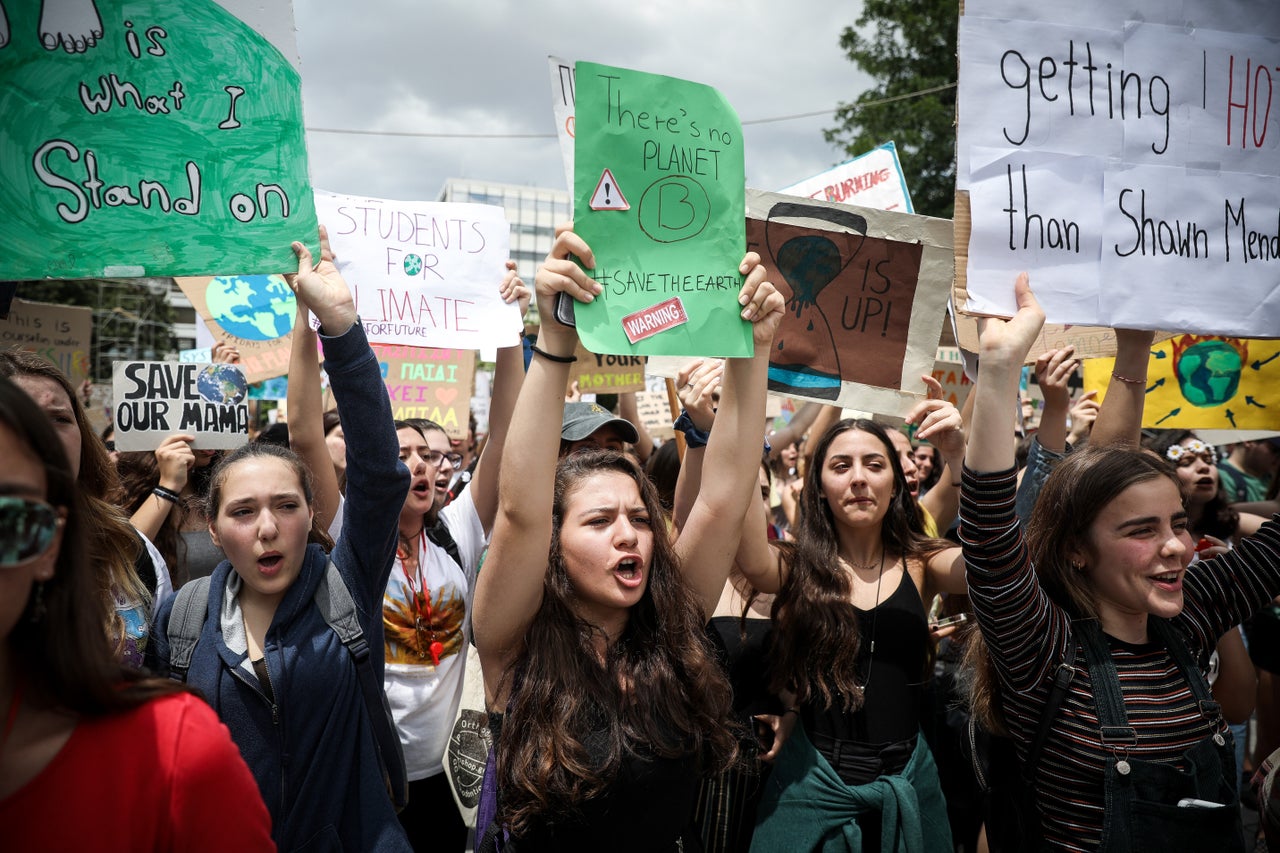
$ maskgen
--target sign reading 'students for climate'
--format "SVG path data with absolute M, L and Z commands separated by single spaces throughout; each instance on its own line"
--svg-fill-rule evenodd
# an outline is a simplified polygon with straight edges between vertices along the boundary
M 155 450 L 170 433 L 185 433 L 196 437 L 192 447 L 199 449 L 229 449 L 247 443 L 249 435 L 248 384 L 242 371 L 236 365 L 219 363 L 144 362 L 115 362 L 113 374 L 113 411 L 117 449 L 122 451 Z

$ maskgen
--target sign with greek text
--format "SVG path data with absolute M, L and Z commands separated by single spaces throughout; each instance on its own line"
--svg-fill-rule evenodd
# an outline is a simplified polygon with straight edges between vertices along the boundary
M 778 192 L 814 199 L 852 204 L 880 209 L 910 213 L 914 212 L 895 144 L 891 141 L 815 176 L 782 189 Z
M 216 340 L 234 346 L 240 354 L 240 366 L 251 383 L 258 383 L 288 373 L 297 305 L 294 295 L 282 275 L 244 275 L 209 277 L 181 277 L 174 279 Z
M 235 365 L 222 363 L 204 364 L 147 361 L 143 362 L 115 362 L 113 373 L 113 422 L 115 426 L 117 449 L 123 451 L 155 450 L 169 434 L 180 432 L 196 436 L 192 446 L 198 449 L 231 449 L 247 443 L 249 436 L 249 418 L 248 411 L 249 385 L 243 372 Z
M 575 354 L 577 360 L 570 375 L 570 383 L 577 381 L 579 393 L 598 393 L 607 394 L 646 390 L 645 373 L 646 360 L 643 356 L 603 355 L 592 353 L 579 341 Z
M 932 374 L 933 378 L 939 382 L 942 387 L 942 398 L 959 408 L 963 406 L 974 384 L 966 374 L 962 363 L 938 359 L 935 364 Z
M 0 110 L 5 126 L 0 148 L 0 279 L 19 279 L 281 273 L 297 269 L 290 241 L 301 239 L 315 244 L 316 224 L 308 173 L 291 4 L 201 0 L 175 4 L 158 0 L 46 0 L 42 3 L 6 3 L 0 13 Z
M 1153 346 L 1148 368 L 1147 385 L 1142 424 L 1144 428 L 1181 428 L 1227 430 L 1280 430 L 1280 340 L 1247 339 L 1189 334 L 1179 335 Z M 1105 397 L 1114 363 L 1114 358 L 1085 359 L 1083 381 L 1085 391 L 1096 390 L 1100 401 Z
M 1246 337 L 1274 335 L 1280 327 L 1280 94 L 1280 6 L 1272 0 L 1212 1 L 1173 4 L 1147 0 L 1097 0 L 1048 6 L 1016 0 L 968 0 L 961 20 L 957 184 L 965 194 L 971 228 L 958 308 L 972 313 L 1009 315 L 1014 311 L 1012 281 L 1025 269 L 1051 323 L 1168 330 Z
M 398 420 L 423 418 L 431 420 L 442 426 L 451 439 L 465 439 L 469 421 L 469 407 L 474 392 L 476 359 L 475 351 L 468 350 L 428 348 L 394 345 L 373 345 L 391 401 L 394 417 Z
M 925 391 L 920 376 L 932 373 L 953 272 L 952 227 L 946 220 L 747 190 L 748 248 L 761 254 L 771 280 L 787 300 L 786 311 L 771 347 L 768 388 L 775 393 L 892 416 L 904 416 Z
M 517 305 L 503 303 L 499 292 L 509 254 L 510 230 L 502 207 L 477 204 L 399 201 L 355 197 L 317 191 L 316 202 L 339 268 L 352 289 L 360 318 L 370 342 L 410 346 L 473 349 L 510 346 L 516 343 L 524 326 Z
M 588 271 L 605 289 L 592 303 L 576 305 L 576 323 L 583 342 L 594 352 L 630 355 L 641 354 L 743 356 L 752 353 L 751 325 L 741 319 L 737 297 L 743 279 L 738 269 L 745 251 L 743 228 L 744 161 L 741 125 L 732 107 L 715 89 L 688 81 L 579 61 L 575 67 L 576 111 L 584 121 L 575 125 L 574 188 L 575 229 L 595 252 L 596 268 Z
M 15 298 L 6 317 L 0 320 L 0 348 L 16 347 L 39 355 L 59 368 L 70 380 L 73 388 L 78 388 L 91 376 L 91 340 L 93 325 L 92 310 L 88 308 L 33 302 Z

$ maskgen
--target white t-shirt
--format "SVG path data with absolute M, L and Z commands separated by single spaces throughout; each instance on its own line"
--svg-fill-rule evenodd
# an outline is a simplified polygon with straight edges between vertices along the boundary
M 459 566 L 444 549 L 421 537 L 419 541 L 419 572 L 410 571 L 396 558 L 384 598 L 385 667 L 384 688 L 401 738 L 409 780 L 420 780 L 443 772 L 443 758 L 462 692 L 471 601 L 479 559 L 486 540 L 469 487 L 439 514 L 456 542 L 463 566 Z

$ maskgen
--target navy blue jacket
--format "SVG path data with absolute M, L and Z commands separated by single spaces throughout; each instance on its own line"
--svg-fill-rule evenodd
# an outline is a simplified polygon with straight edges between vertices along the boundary
M 320 613 L 312 598 L 326 570 L 326 556 L 319 545 L 311 544 L 300 574 L 280 603 L 265 638 L 264 653 L 275 700 L 274 707 L 254 677 L 242 667 L 245 655 L 232 652 L 223 641 L 220 615 L 231 565 L 225 559 L 212 573 L 206 622 L 191 661 L 187 682 L 200 690 L 228 728 L 257 782 L 273 821 L 273 837 L 280 850 L 410 850 L 380 774 L 374 736 L 351 657 Z M 409 473 L 400 460 L 388 394 L 360 323 L 339 337 L 322 337 L 329 376 L 347 439 L 347 495 L 344 526 L 332 555 L 357 606 L 380 684 L 383 670 L 381 600 L 393 565 L 399 514 L 408 489 Z M 169 655 L 167 627 L 173 602 L 172 597 L 158 609 L 153 640 L 157 670 L 166 672 Z

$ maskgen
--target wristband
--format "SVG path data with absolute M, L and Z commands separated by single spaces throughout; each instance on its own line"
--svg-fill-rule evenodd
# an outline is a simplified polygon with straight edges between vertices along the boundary
M 555 363 L 566 364 L 571 364 L 577 361 L 576 356 L 562 356 L 549 353 L 541 349 L 536 344 L 530 344 L 530 348 L 533 353 Z
M 158 485 L 152 489 L 152 495 L 176 505 L 181 503 L 181 496 L 177 492 Z
M 682 410 L 680 416 L 673 422 L 673 429 L 684 433 L 687 447 L 691 449 L 704 448 L 709 440 L 710 430 L 701 430 L 697 428 L 686 410 Z
M 1115 379 L 1123 383 L 1137 385 L 1145 385 L 1145 379 L 1139 378 L 1131 378 L 1119 375 L 1113 371 L 1111 375 Z

